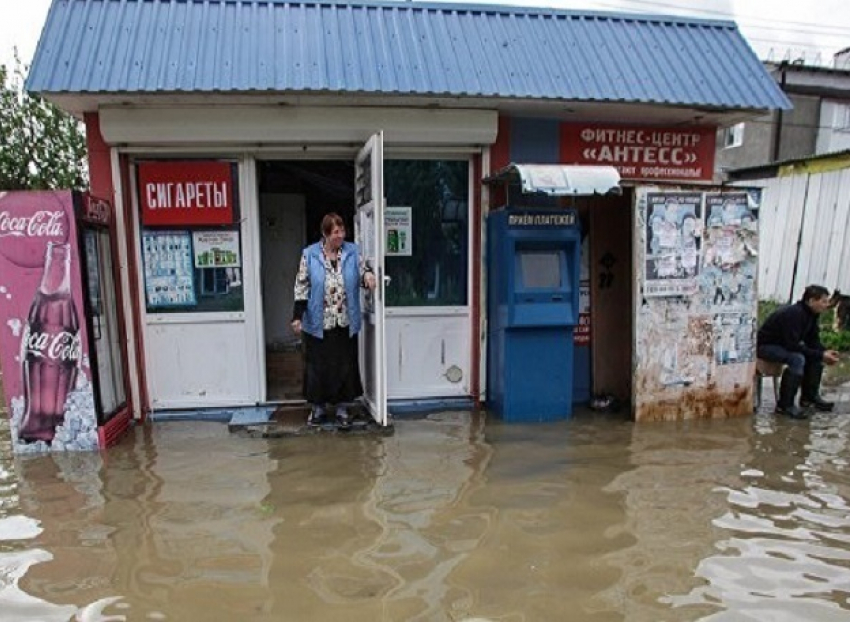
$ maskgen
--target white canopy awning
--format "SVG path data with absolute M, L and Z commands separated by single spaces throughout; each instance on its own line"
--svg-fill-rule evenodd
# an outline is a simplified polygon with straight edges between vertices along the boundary
M 566 165 L 552 164 L 521 164 L 511 163 L 484 180 L 485 183 L 502 183 L 519 182 L 523 193 L 535 193 L 553 196 L 564 196 L 601 195 L 620 192 L 620 175 L 616 168 L 609 166 Z

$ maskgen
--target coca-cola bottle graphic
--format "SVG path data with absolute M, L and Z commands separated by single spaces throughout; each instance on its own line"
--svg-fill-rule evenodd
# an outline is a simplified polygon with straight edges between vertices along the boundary
M 71 245 L 48 242 L 43 276 L 30 308 L 22 344 L 25 409 L 18 436 L 25 442 L 44 441 L 50 443 L 55 435 L 56 427 L 62 423 L 66 398 L 75 385 L 81 349 L 78 317 L 70 286 Z

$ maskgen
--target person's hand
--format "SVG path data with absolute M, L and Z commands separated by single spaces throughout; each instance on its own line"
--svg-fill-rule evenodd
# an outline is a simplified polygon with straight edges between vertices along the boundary
M 823 362 L 827 365 L 832 365 L 836 364 L 839 360 L 839 353 L 834 350 L 826 350 L 823 355 Z
M 364 276 L 364 284 L 366 288 L 373 291 L 376 287 L 377 282 L 374 273 L 368 271 Z
M 302 325 L 301 320 L 296 319 L 291 322 L 291 327 L 293 331 L 296 336 L 300 336 L 302 329 Z

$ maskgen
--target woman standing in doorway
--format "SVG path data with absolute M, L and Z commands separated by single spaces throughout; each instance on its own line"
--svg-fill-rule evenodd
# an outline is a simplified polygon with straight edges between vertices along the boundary
M 313 405 L 307 424 L 315 426 L 325 422 L 329 408 L 335 408 L 336 423 L 343 429 L 351 426 L 348 406 L 363 393 L 359 369 L 357 336 L 362 326 L 359 287 L 375 290 L 376 282 L 373 272 L 361 259 L 358 246 L 345 240 L 346 232 L 344 222 L 338 214 L 330 213 L 324 217 L 321 224 L 322 240 L 304 248 L 295 284 L 292 328 L 296 335 L 304 334 L 305 360 L 304 397 Z

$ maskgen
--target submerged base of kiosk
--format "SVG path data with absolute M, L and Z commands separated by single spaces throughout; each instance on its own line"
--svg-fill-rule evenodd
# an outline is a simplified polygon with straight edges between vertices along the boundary
M 313 426 L 306 424 L 310 408 L 306 405 L 279 406 L 267 422 L 238 426 L 230 426 L 230 432 L 238 432 L 254 437 L 271 438 L 322 435 L 357 436 L 365 435 L 378 436 L 390 436 L 394 434 L 394 427 L 392 422 L 385 426 L 379 424 L 360 406 L 350 407 L 349 412 L 352 417 L 350 426 L 340 427 L 331 416 L 321 425 Z

